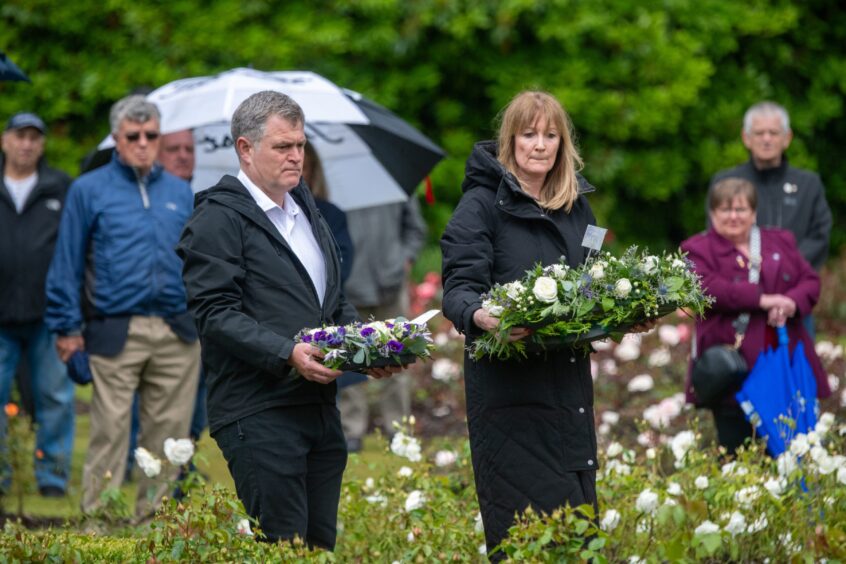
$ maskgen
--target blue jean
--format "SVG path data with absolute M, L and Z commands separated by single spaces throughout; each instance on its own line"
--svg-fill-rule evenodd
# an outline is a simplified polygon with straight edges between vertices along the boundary
M 61 362 L 55 348 L 55 339 L 41 321 L 23 325 L 0 327 L 0 404 L 4 405 L 10 401 L 12 383 L 22 355 L 26 355 L 29 362 L 35 411 L 36 433 L 35 477 L 39 487 L 53 486 L 65 489 L 70 475 L 74 430 L 74 384 L 67 376 L 65 364 Z M 0 437 L 4 437 L 6 430 L 6 417 L 4 411 L 0 416 Z

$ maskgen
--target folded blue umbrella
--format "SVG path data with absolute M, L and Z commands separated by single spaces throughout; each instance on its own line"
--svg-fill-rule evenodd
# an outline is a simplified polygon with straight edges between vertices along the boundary
M 804 433 L 808 431 L 807 408 L 816 397 L 814 384 L 813 396 L 808 396 L 811 392 L 807 379 L 802 373 L 801 363 L 797 363 L 798 370 L 794 370 L 790 357 L 787 330 L 783 327 L 778 328 L 779 344 L 775 350 L 769 350 L 760 354 L 753 368 L 736 397 L 747 418 L 756 429 L 757 435 L 767 439 L 767 451 L 774 457 L 784 452 L 795 433 Z M 808 374 L 813 377 L 808 365 Z M 804 348 L 800 359 L 804 359 Z
M 83 385 L 90 384 L 93 380 L 93 375 L 90 368 L 89 360 L 89 356 L 87 352 L 83 350 L 76 350 L 67 361 L 67 371 L 68 375 L 76 384 Z
M 805 354 L 804 344 L 800 342 L 796 347 L 794 351 L 791 366 L 801 394 L 802 423 L 797 422 L 797 432 L 807 433 L 815 428 L 818 419 L 819 411 L 819 403 L 817 393 L 817 385 L 815 376 Z

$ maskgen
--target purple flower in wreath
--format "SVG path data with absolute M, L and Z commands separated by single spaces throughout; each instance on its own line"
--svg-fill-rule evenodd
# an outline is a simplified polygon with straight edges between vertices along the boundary
M 400 353 L 404 349 L 404 345 L 400 342 L 395 340 L 390 340 L 387 345 L 389 352 L 394 353 Z
M 312 336 L 308 334 L 306 334 L 302 336 L 301 341 L 304 343 L 311 343 L 312 341 Z
M 327 343 L 331 346 L 338 346 L 342 344 L 344 340 L 343 334 L 340 331 L 335 333 L 329 334 L 327 338 Z
M 366 327 L 361 330 L 360 335 L 365 338 L 366 338 L 370 336 L 375 333 L 375 329 L 371 327 Z
M 321 343 L 326 341 L 328 336 L 326 331 L 324 330 L 319 330 L 313 334 L 313 340 L 316 342 Z

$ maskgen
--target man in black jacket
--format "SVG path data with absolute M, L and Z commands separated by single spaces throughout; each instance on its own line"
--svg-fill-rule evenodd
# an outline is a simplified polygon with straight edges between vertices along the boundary
M 20 361 L 25 357 L 29 364 L 37 428 L 35 464 L 35 474 L 40 493 L 48 497 L 64 497 L 69 477 L 74 433 L 74 388 L 55 349 L 55 337 L 50 334 L 43 321 L 45 305 L 45 279 L 53 253 L 65 197 L 71 179 L 62 172 L 47 166 L 43 159 L 46 125 L 33 113 L 18 113 L 10 119 L 2 136 L 3 155 L 0 161 L 3 176 L 0 180 L 0 223 L 3 227 L 3 236 L 0 240 L 0 404 L 5 405 L 9 401 L 12 382 Z M 5 490 L 10 477 L 6 469 L 0 488 Z M 5 433 L 5 414 L 0 414 L 2 421 L 0 436 Z
M 208 409 L 210 432 L 224 453 L 239 496 L 250 516 L 257 518 L 267 540 L 302 538 L 310 545 L 334 549 L 338 501 L 347 454 L 338 411 L 335 405 L 337 371 L 322 366 L 320 350 L 292 339 L 301 329 L 352 322 L 357 316 L 341 292 L 340 263 L 328 226 L 317 212 L 313 198 L 301 180 L 305 142 L 303 110 L 292 99 L 278 92 L 264 91 L 250 96 L 234 112 L 231 128 L 241 168 L 237 176 L 224 176 L 217 185 L 197 195 L 194 214 L 185 229 L 177 250 L 185 262 L 183 272 L 190 308 L 195 317 L 202 340 L 203 363 L 208 382 Z M 372 369 L 371 377 L 389 376 L 395 369 Z

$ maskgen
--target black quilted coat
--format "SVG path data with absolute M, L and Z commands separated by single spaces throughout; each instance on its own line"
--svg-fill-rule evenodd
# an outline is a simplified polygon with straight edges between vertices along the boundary
M 549 512 L 565 504 L 595 503 L 596 443 L 589 355 L 580 349 L 531 354 L 525 361 L 474 361 L 465 355 L 465 379 L 468 425 L 476 484 L 489 552 L 506 536 L 515 513 L 531 505 L 534 509 Z M 552 264 L 564 255 L 572 268 L 584 261 L 587 249 L 580 246 L 587 225 L 596 223 L 584 194 L 594 189 L 580 176 L 580 195 L 569 212 L 544 210 L 521 190 L 516 180 L 496 159 L 496 143 L 479 142 L 467 162 L 462 198 L 442 237 L 444 298 L 443 313 L 467 338 L 467 346 L 481 331 L 472 321 L 473 312 L 481 306 L 480 295 L 493 285 L 519 279 L 537 262 Z

